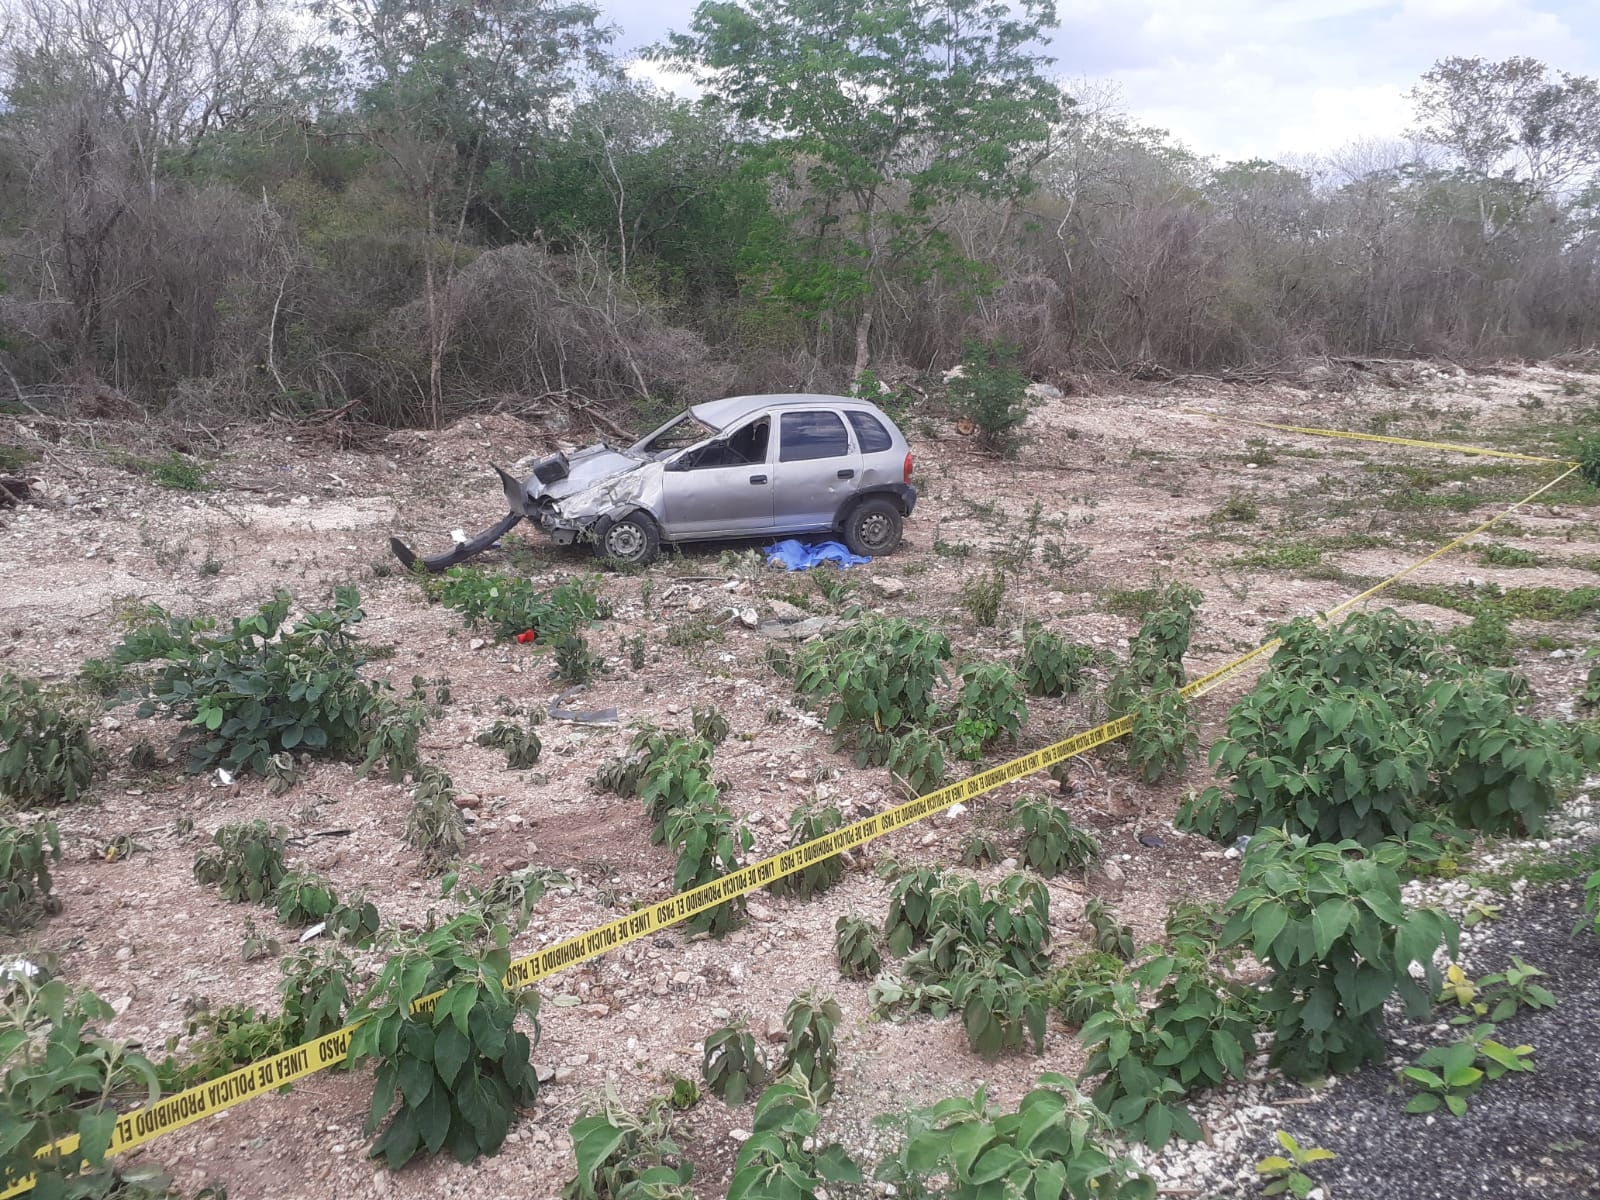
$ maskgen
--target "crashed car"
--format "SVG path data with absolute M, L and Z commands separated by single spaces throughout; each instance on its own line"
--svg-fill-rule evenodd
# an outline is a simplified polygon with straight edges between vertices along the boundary
M 630 564 L 650 563 L 666 543 L 821 532 L 837 533 L 853 553 L 871 557 L 891 553 L 901 541 L 903 521 L 913 510 L 918 494 L 912 483 L 913 456 L 902 433 L 880 409 L 864 401 L 829 395 L 781 394 L 734 397 L 697 404 L 623 450 L 600 444 L 538 460 L 525 480 L 496 466 L 511 510 L 505 519 L 472 540 L 459 535 L 452 551 L 422 559 L 395 538 L 390 543 L 405 566 L 440 571 L 488 548 L 524 518 L 539 526 L 558 544 L 589 543 L 597 556 Z

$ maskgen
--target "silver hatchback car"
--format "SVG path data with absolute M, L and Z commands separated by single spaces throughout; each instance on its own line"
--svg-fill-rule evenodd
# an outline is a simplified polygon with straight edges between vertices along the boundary
M 497 468 L 511 511 L 500 524 L 445 554 L 421 560 L 396 540 L 391 545 L 408 568 L 419 561 L 430 570 L 441 570 L 486 548 L 524 517 L 538 525 L 558 543 L 591 542 L 597 556 L 637 565 L 652 561 L 664 543 L 833 531 L 858 555 L 890 554 L 901 541 L 903 519 L 912 512 L 918 495 L 911 483 L 913 456 L 902 433 L 880 409 L 864 401 L 829 395 L 777 394 L 727 398 L 695 405 L 624 450 L 598 445 L 538 460 L 525 481 Z

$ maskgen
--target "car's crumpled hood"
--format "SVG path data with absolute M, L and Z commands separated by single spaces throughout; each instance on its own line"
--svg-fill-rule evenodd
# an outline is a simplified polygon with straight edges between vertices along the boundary
M 583 524 L 608 515 L 620 515 L 621 511 L 642 507 L 659 517 L 663 464 L 645 457 L 595 444 L 569 455 L 567 476 L 546 486 L 532 475 L 521 481 L 501 471 L 502 484 L 514 512 L 520 510 L 526 515 L 546 523 L 552 516 L 564 524 Z
M 586 490 L 607 477 L 631 471 L 648 463 L 647 459 L 612 449 L 600 443 L 577 451 L 568 457 L 568 473 L 566 477 L 548 485 L 541 484 L 538 479 L 530 475 L 525 483 L 528 498 L 548 497 L 556 501 Z

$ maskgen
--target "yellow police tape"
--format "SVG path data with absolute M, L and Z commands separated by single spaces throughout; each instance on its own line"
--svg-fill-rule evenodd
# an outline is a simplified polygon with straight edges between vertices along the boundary
M 645 906 L 635 912 L 513 961 L 504 976 L 508 986 L 522 987 L 688 919 L 827 858 L 915 824 L 959 802 L 965 802 L 1126 735 L 1133 726 L 1132 716 L 1125 716 L 974 775 L 747 866 L 711 882 Z M 346 1060 L 350 1038 L 357 1026 L 353 1024 L 118 1117 L 106 1155 L 117 1155 L 254 1097 L 295 1082 Z M 1326 612 L 1323 617 L 1338 616 L 1481 533 L 1566 479 L 1579 468 L 1575 466 L 1457 539 Z M 1181 688 L 1188 699 L 1207 694 L 1253 661 L 1278 649 L 1282 639 L 1272 639 Z M 70 1155 L 79 1148 L 79 1135 L 71 1134 L 40 1150 L 37 1156 Z M 5 1200 L 33 1187 L 31 1176 L 0 1191 L 0 1200 Z M 442 991 L 416 1000 L 415 1011 L 429 1012 Z
M 1212 420 L 1320 437 L 1375 442 L 1441 450 L 1466 454 L 1556 465 L 1576 466 L 1572 461 L 1485 448 L 1383 435 L 1270 423 L 1257 420 L 1214 413 L 1201 409 L 1183 408 L 1178 411 L 1187 415 L 1203 416 Z

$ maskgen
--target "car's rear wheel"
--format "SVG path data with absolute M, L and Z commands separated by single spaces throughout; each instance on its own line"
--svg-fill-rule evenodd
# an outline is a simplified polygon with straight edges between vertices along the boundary
M 612 523 L 595 542 L 596 557 L 630 565 L 644 565 L 652 562 L 658 557 L 660 542 L 660 531 L 655 521 L 648 514 L 637 510 Z
M 845 542 L 852 553 L 869 557 L 889 554 L 898 546 L 902 538 L 903 518 L 898 506 L 891 500 L 881 497 L 869 497 L 855 506 L 846 517 L 843 528 Z

